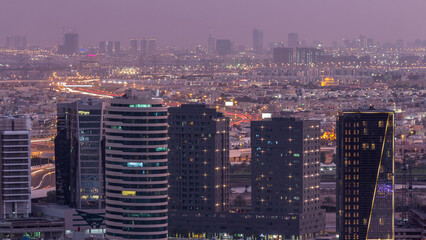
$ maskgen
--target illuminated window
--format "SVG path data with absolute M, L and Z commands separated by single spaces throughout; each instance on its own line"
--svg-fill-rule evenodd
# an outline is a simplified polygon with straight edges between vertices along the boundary
M 384 121 L 379 121 L 378 123 L 378 127 L 384 127 Z
M 150 104 L 132 104 L 130 105 L 129 106 L 129 107 L 138 108 L 145 108 L 153 106 Z
M 143 163 L 139 162 L 128 162 L 127 165 L 127 167 L 143 167 Z
M 78 114 L 81 115 L 90 115 L 90 112 L 88 111 L 78 111 Z
M 367 150 L 369 147 L 368 143 L 363 143 L 362 145 L 362 149 L 365 150 Z
M 373 142 L 371 145 L 371 150 L 375 150 L 375 144 Z
M 122 191 L 122 195 L 125 196 L 136 196 L 136 191 Z

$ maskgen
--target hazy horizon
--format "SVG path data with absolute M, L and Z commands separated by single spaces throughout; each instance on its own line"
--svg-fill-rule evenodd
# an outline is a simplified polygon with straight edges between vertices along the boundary
M 426 31 L 422 25 L 426 20 L 426 16 L 423 12 L 426 7 L 426 1 L 422 0 L 401 1 L 397 0 L 305 0 L 297 1 L 275 0 L 266 1 L 254 0 L 237 0 L 231 1 L 221 0 L 211 1 L 189 0 L 75 0 L 71 1 L 43 0 L 32 1 L 22 0 L 1 0 L 0 5 L 0 46 L 5 44 L 5 36 L 10 35 L 26 35 L 30 45 L 54 46 L 62 43 L 64 33 L 72 30 L 79 33 L 81 46 L 96 45 L 101 40 L 121 41 L 123 47 L 128 47 L 131 38 L 156 38 L 160 46 L 192 46 L 196 44 L 206 45 L 209 33 L 218 38 L 229 39 L 238 44 L 251 46 L 252 32 L 253 28 L 263 29 L 265 47 L 269 42 L 286 41 L 288 32 L 297 32 L 300 40 L 306 39 L 310 42 L 317 40 L 328 43 L 334 40 L 341 42 L 343 38 L 353 39 L 361 34 L 374 38 L 375 41 L 394 42 L 398 39 L 403 39 L 407 42 L 417 39 L 426 39 Z

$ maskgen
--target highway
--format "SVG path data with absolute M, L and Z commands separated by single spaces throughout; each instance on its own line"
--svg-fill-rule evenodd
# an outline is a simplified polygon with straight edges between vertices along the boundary
M 55 185 L 55 168 L 53 164 L 47 164 L 39 167 L 32 167 L 31 172 L 31 190 L 39 190 L 54 187 Z

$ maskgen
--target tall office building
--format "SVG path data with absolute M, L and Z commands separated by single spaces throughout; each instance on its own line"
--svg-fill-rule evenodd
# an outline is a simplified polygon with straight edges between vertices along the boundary
M 121 52 L 121 46 L 120 41 L 115 41 L 114 44 L 114 53 L 115 55 L 119 55 Z
M 296 48 L 296 63 L 299 65 L 303 65 L 316 64 L 320 62 L 321 58 L 324 54 L 324 51 L 320 49 L 314 48 Z
M 131 39 L 130 42 L 130 50 L 132 54 L 136 56 L 136 55 L 138 51 L 138 40 L 136 39 Z
M 102 117 L 104 104 L 96 99 L 85 99 L 79 101 L 63 104 L 58 104 L 57 109 L 57 136 L 55 140 L 56 187 L 57 203 L 70 206 L 79 210 L 99 210 L 105 208 L 104 171 L 102 136 Z
M 253 32 L 253 50 L 258 53 L 261 53 L 263 50 L 263 30 L 258 29 L 254 29 Z
M 208 50 L 211 51 L 215 51 L 216 47 L 216 41 L 215 43 L 216 39 L 211 35 L 209 35 L 208 40 Z
M 148 42 L 148 47 L 149 47 L 148 51 L 148 55 L 151 56 L 155 55 L 157 50 L 156 41 L 156 39 L 149 39 Z
M 231 41 L 228 39 L 217 39 L 216 42 L 216 50 L 217 54 L 222 55 L 230 54 L 231 52 Z
M 145 57 L 148 56 L 148 40 L 146 39 L 142 39 L 141 42 L 141 56 Z
M 278 47 L 273 49 L 273 58 L 275 63 L 280 65 L 283 64 L 293 64 L 293 49 L 291 48 Z
M 10 35 L 9 34 L 6 38 L 6 46 L 5 44 L 6 49 L 13 49 L 13 37 Z
M 320 181 L 320 121 L 308 120 L 299 120 L 292 118 L 272 118 L 259 121 L 251 121 L 251 130 L 252 158 L 251 162 L 252 200 L 252 213 L 259 215 L 283 217 L 286 219 L 297 219 L 298 229 L 290 229 L 297 232 L 298 239 L 313 239 L 321 234 L 325 227 L 325 213 L 320 208 L 320 193 L 319 189 Z
M 298 34 L 296 33 L 289 33 L 288 36 L 288 47 L 291 48 L 295 49 L 295 48 L 299 47 L 298 36 Z
M 370 109 L 362 110 L 346 110 L 339 113 L 337 121 L 337 186 L 337 195 L 336 199 L 337 207 L 337 232 L 341 239 L 349 240 L 356 239 L 394 239 L 394 112 L 387 110 L 377 110 L 371 107 Z
M 30 133 L 31 123 L 29 119 L 23 116 L 17 117 L 0 117 L 0 160 L 1 166 L 0 173 L 1 177 L 0 188 L 0 218 L 4 219 L 19 218 L 27 218 L 31 212 L 31 173 L 30 169 L 31 163 L 30 161 L 31 153 L 30 145 L 31 141 Z
M 134 239 L 167 239 L 168 212 L 167 205 L 168 198 L 167 173 L 167 108 L 162 104 L 162 100 L 154 98 L 152 92 L 144 91 L 128 90 L 123 96 L 111 100 L 110 105 L 106 107 L 105 127 L 106 149 L 106 238 L 115 240 Z
M 100 53 L 106 53 L 106 41 L 100 41 L 99 44 L 99 49 Z
M 215 109 L 206 107 L 206 104 L 187 104 L 180 107 L 175 107 L 169 108 L 169 186 L 169 207 L 170 211 L 180 215 L 188 213 L 202 213 L 227 212 L 229 209 L 230 179 L 229 146 L 229 119 Z
M 112 41 L 106 41 L 106 52 L 111 55 L 112 53 L 113 55 L 114 46 L 114 42 Z
M 66 33 L 64 36 L 64 44 L 58 47 L 58 51 L 61 55 L 62 54 L 70 55 L 78 53 L 79 47 L 79 35 L 76 33 Z

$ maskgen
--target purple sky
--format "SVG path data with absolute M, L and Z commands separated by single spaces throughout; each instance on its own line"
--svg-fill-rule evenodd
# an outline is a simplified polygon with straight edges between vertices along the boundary
M 51 46 L 61 43 L 63 34 L 73 28 L 80 34 L 80 41 L 82 45 L 92 44 L 97 45 L 98 40 L 121 40 L 124 47 L 129 46 L 129 38 L 157 38 L 158 45 L 179 45 L 192 46 L 196 44 L 206 45 L 208 34 L 212 34 L 217 38 L 228 38 L 239 44 L 251 45 L 252 29 L 259 28 L 264 30 L 265 45 L 273 41 L 287 41 L 287 32 L 299 32 L 299 39 L 318 40 L 325 42 L 355 37 L 362 34 L 380 41 L 395 41 L 398 37 L 410 42 L 417 38 L 426 39 L 426 13 L 426 0 L 229 0 L 0 0 L 0 45 L 4 45 L 6 35 L 26 35 L 29 43 L 34 45 Z

